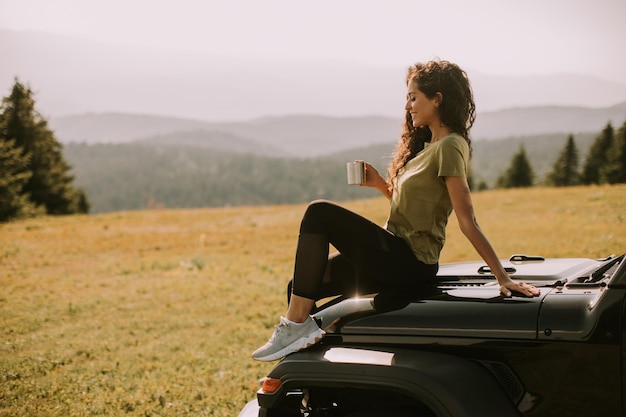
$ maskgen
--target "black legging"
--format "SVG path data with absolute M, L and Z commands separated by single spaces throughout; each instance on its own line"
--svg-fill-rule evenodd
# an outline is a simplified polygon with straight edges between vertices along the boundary
M 416 258 L 406 241 L 367 219 L 334 203 L 319 199 L 309 205 L 302 219 L 296 254 L 292 290 L 295 295 L 315 300 L 337 295 L 345 295 L 349 296 L 405 287 L 427 286 L 432 284 L 438 269 L 438 264 L 431 265 L 423 263 Z M 329 244 L 333 245 L 339 252 L 329 257 Z M 323 278 L 328 265 L 330 274 Z

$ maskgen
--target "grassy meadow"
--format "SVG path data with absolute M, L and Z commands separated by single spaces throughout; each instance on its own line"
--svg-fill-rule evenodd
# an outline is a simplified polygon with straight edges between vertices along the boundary
M 0 416 L 234 416 L 255 394 L 259 380 L 274 365 L 252 361 L 249 353 L 266 341 L 285 308 L 285 285 L 291 274 L 299 222 L 306 205 L 122 212 L 87 216 L 45 217 L 0 225 Z M 516 189 L 481 192 L 474 195 L 478 220 L 502 259 L 518 252 L 549 257 L 598 257 L 626 252 L 626 185 L 614 186 Z M 453 214 L 441 262 L 478 259 L 476 254 L 459 231 Z M 383 224 L 389 204 L 379 198 L 345 203 L 351 209 Z

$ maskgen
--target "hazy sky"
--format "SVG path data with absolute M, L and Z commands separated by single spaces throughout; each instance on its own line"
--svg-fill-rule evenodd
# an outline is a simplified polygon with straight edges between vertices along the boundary
M 43 31 L 80 36 L 84 38 L 198 51 L 214 54 L 273 60 L 338 60 L 389 67 L 405 67 L 415 62 L 438 57 L 456 62 L 466 69 L 492 74 L 525 75 L 563 72 L 594 75 L 626 84 L 626 0 L 396 0 L 318 0 L 312 1 L 280 0 L 0 0 L 0 28 Z

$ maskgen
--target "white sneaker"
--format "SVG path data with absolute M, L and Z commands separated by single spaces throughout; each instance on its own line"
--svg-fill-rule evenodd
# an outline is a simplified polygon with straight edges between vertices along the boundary
M 253 353 L 252 356 L 255 360 L 264 361 L 271 361 L 283 358 L 289 354 L 306 348 L 313 345 L 321 340 L 324 336 L 326 332 L 322 331 L 310 315 L 304 323 L 294 323 L 287 320 L 283 317 L 280 318 L 280 322 L 276 327 L 274 332 L 268 342 Z

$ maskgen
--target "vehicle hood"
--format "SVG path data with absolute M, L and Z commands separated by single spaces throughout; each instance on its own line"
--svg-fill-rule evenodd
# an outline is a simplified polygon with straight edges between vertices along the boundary
M 532 298 L 520 297 L 505 297 L 500 294 L 498 286 L 487 289 L 443 289 L 437 294 L 407 303 L 401 302 L 394 307 L 394 300 L 375 297 L 345 300 L 316 316 L 321 322 L 327 332 L 338 334 L 360 334 L 375 335 L 481 337 L 495 338 L 504 337 L 535 339 L 537 335 L 537 322 L 542 300 L 552 289 L 544 289 L 541 296 Z
M 437 287 L 413 290 L 400 289 L 342 301 L 318 312 L 315 317 L 324 329 L 330 334 L 340 335 L 395 336 L 498 338 L 536 339 L 541 310 L 544 302 L 568 281 L 597 267 L 598 261 L 586 259 L 558 259 L 515 264 L 510 262 L 502 262 L 513 278 L 526 281 L 540 288 L 542 295 L 535 297 L 514 296 L 506 297 L 500 293 L 497 282 L 484 265 L 472 262 L 442 265 L 439 273 Z

